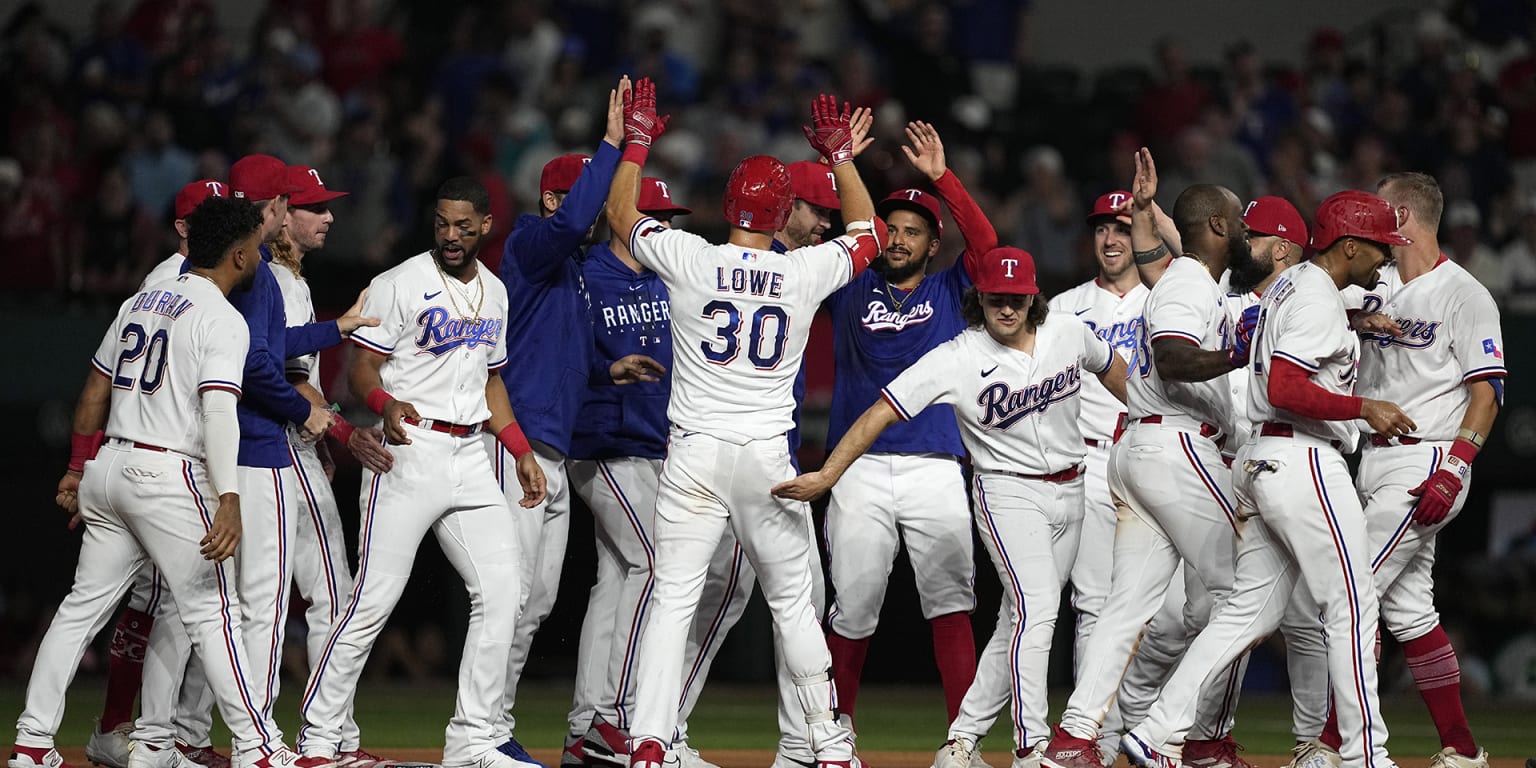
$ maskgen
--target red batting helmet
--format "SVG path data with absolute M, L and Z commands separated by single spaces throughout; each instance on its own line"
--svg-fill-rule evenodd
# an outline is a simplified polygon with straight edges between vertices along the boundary
M 1412 242 L 1397 230 L 1396 214 L 1390 203 L 1376 195 L 1361 191 L 1345 190 L 1328 197 L 1317 209 L 1311 243 L 1312 248 L 1317 251 L 1325 250 L 1342 237 L 1350 236 L 1387 245 L 1407 246 Z
M 739 163 L 728 181 L 723 200 L 724 216 L 731 226 L 753 231 L 776 232 L 784 226 L 790 214 L 793 201 L 789 172 L 784 164 L 771 156 L 757 155 L 745 159 Z

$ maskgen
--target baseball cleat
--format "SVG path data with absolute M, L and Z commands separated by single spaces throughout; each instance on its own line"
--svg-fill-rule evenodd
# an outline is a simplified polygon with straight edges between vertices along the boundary
M 816 762 L 814 759 L 810 760 L 803 760 L 790 757 L 780 752 L 776 754 L 771 768 L 816 768 Z
M 91 763 L 104 768 L 126 768 L 129 760 L 130 738 L 134 726 L 132 721 L 121 723 L 104 732 L 100 731 L 100 722 L 98 718 L 84 750 L 87 758 Z
M 1163 752 L 1135 734 L 1134 730 L 1122 736 L 1121 743 L 1122 752 L 1126 755 L 1131 764 L 1140 768 L 1182 768 L 1180 760 Z
M 586 763 L 584 751 L 584 740 L 581 735 L 567 734 L 562 751 L 560 761 L 560 768 L 582 768 Z
M 191 768 L 189 762 L 180 750 L 170 746 L 158 746 L 143 742 L 133 742 L 130 749 L 129 758 L 129 768 Z
M 629 761 L 628 734 L 597 716 L 583 738 L 583 753 L 588 762 L 619 766 L 625 766 Z
M 982 755 L 978 744 L 976 748 L 971 755 L 970 768 L 992 768 L 992 766 L 986 762 Z
M 231 768 L 231 759 L 209 746 L 195 747 L 177 738 L 176 747 L 188 761 L 204 768 Z
M 1299 743 L 1292 749 L 1293 759 L 1285 768 L 1342 768 L 1342 757 L 1336 750 L 1317 739 L 1313 739 L 1308 741 Z
M 548 768 L 540 762 L 533 758 L 521 744 L 517 741 L 515 737 L 509 736 L 507 740 L 497 747 L 496 751 L 516 762 L 529 766 L 537 766 L 537 768 Z M 486 757 L 482 755 L 482 760 Z
M 390 762 L 382 758 L 359 748 L 354 750 L 339 752 L 335 758 L 336 768 L 370 768 L 376 764 Z
M 332 758 L 313 756 L 302 756 L 285 746 L 280 746 L 267 754 L 256 759 L 252 762 L 245 763 L 243 768 L 334 768 L 335 762 Z M 251 753 L 243 753 L 241 758 L 245 757 Z M 243 759 L 235 762 L 243 764 Z
M 1446 747 L 1431 758 L 1430 768 L 1489 768 L 1488 754 L 1485 749 L 1479 748 L 1477 755 L 1469 757 L 1461 754 L 1453 747 Z
M 8 768 L 72 768 L 54 748 L 28 747 L 18 745 L 13 747 L 13 751 L 8 761 Z
M 640 741 L 634 746 L 629 756 L 629 768 L 662 768 L 666 758 L 666 750 L 660 741 L 648 738 Z
M 720 768 L 720 767 L 704 759 L 699 752 L 685 742 L 679 742 L 667 753 L 666 764 L 667 768 Z
M 1190 768 L 1256 768 L 1237 753 L 1245 748 L 1237 743 L 1229 734 L 1223 738 L 1215 740 L 1187 740 L 1183 746 L 1181 762 Z
M 516 759 L 504 752 L 501 746 L 495 749 L 487 750 L 476 757 L 473 761 L 462 768 L 530 768 L 530 765 L 541 765 L 536 763 L 527 763 Z
M 1102 763 L 1096 740 L 1077 737 L 1057 725 L 1053 729 L 1053 735 L 1041 754 L 1041 764 L 1047 768 L 1102 768 Z
M 975 754 L 976 742 L 966 737 L 957 737 L 949 740 L 936 752 L 932 768 L 970 768 Z
M 1027 750 L 1016 750 L 1010 768 L 1041 768 L 1044 750 L 1046 742 L 1042 742 Z
M 818 768 L 869 768 L 856 754 L 845 760 L 818 760 Z

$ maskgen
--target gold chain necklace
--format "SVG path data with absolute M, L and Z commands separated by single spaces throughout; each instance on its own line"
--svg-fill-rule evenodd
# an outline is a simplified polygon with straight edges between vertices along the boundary
M 902 313 L 905 302 L 910 300 L 915 293 L 917 286 L 907 292 L 907 295 L 901 299 L 897 299 L 889 281 L 883 281 L 884 289 L 887 296 L 897 313 Z
M 462 296 L 467 304 L 470 300 L 467 295 L 463 295 L 462 290 L 455 286 L 450 286 L 448 277 L 442 267 L 434 259 L 434 264 L 437 268 L 445 290 L 455 311 L 461 319 L 479 321 L 481 309 L 485 298 L 485 289 L 477 267 L 476 272 L 476 283 L 479 289 L 478 296 L 474 304 L 472 317 L 460 307 L 455 294 Z M 454 283 L 462 285 L 461 281 L 454 279 Z

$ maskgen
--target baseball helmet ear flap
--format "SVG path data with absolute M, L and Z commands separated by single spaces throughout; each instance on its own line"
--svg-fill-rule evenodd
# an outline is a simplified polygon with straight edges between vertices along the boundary
M 728 181 L 723 200 L 724 215 L 729 225 L 753 231 L 774 232 L 783 228 L 790 214 L 793 202 L 790 175 L 785 165 L 772 156 L 756 155 L 745 159 L 739 163 Z
M 1390 246 L 1407 246 L 1413 242 L 1398 231 L 1395 212 L 1390 203 L 1377 195 L 1355 190 L 1346 190 L 1334 194 L 1322 202 L 1316 212 L 1311 244 L 1315 251 L 1321 252 L 1343 237 L 1350 236 Z

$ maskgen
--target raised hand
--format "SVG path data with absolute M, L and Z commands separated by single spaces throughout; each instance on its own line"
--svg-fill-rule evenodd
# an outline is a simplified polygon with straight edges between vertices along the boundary
M 1158 178 L 1156 169 L 1150 149 L 1143 147 L 1135 153 L 1135 176 L 1133 180 L 1131 191 L 1135 210 L 1144 211 L 1152 207 L 1158 188 Z
M 836 98 L 829 94 L 822 94 L 812 101 L 812 125 L 801 127 L 809 143 L 825 158 L 829 165 L 836 166 L 852 162 L 854 155 L 854 146 L 851 107 L 845 103 L 839 111 Z
M 623 75 L 617 86 L 610 93 L 603 140 L 616 148 L 620 146 L 624 138 L 624 102 L 631 90 L 631 83 L 627 75 Z
M 851 131 L 853 139 L 853 155 L 857 157 L 874 142 L 874 138 L 869 135 L 873 122 L 872 110 L 867 107 L 858 107 L 853 110 L 851 120 Z
M 623 93 L 623 128 L 625 141 L 632 145 L 649 147 L 656 138 L 663 134 L 669 117 L 658 117 L 656 113 L 656 104 L 654 83 L 647 78 L 641 78 L 632 89 Z
M 920 121 L 908 122 L 905 132 L 910 145 L 903 145 L 902 149 L 910 163 L 932 181 L 937 181 L 944 173 L 946 169 L 944 149 L 938 133 L 931 124 Z

